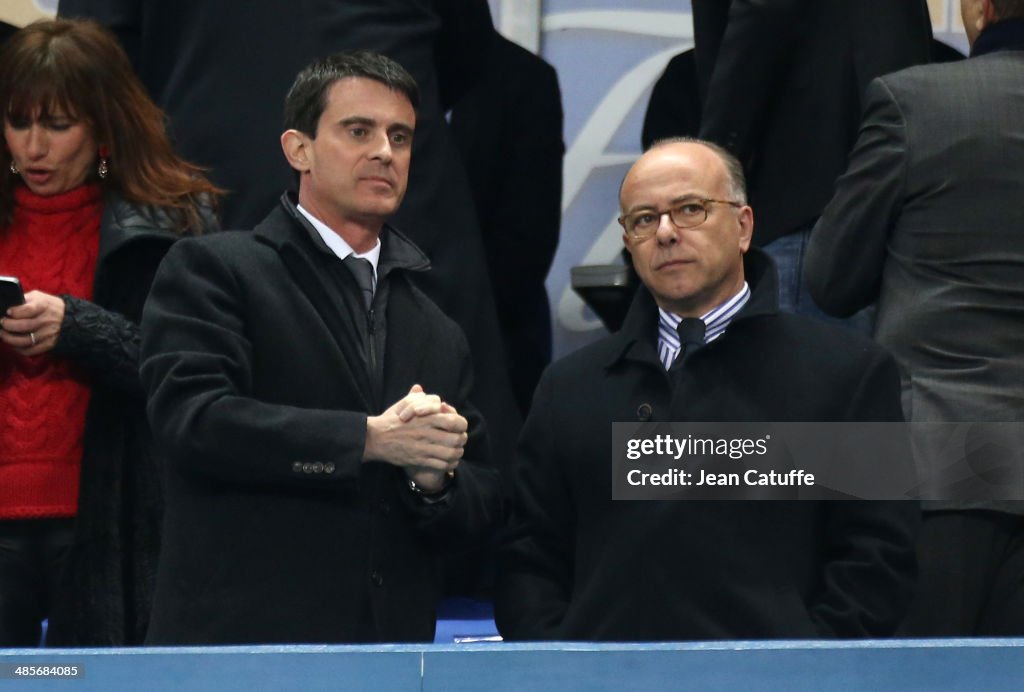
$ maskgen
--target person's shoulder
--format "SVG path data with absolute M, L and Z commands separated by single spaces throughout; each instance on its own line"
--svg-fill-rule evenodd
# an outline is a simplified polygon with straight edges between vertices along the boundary
M 547 376 L 555 380 L 567 380 L 571 382 L 579 382 L 583 378 L 592 377 L 605 371 L 620 356 L 627 346 L 619 335 L 613 334 L 586 345 L 552 362 L 547 369 Z
M 557 82 L 557 72 L 554 67 L 540 56 L 526 49 L 514 42 L 504 37 L 498 37 L 497 53 L 499 61 L 504 64 L 505 72 L 515 75 L 525 72 L 530 80 L 544 80 Z
M 161 207 L 133 202 L 113 193 L 105 195 L 103 224 L 127 233 L 151 233 L 162 234 L 176 238 L 181 237 L 174 229 L 177 225 L 171 211 Z M 219 223 L 212 204 L 209 200 L 204 200 L 198 208 L 202 233 L 219 230 Z
M 869 94 L 881 88 L 889 94 L 899 96 L 906 95 L 919 96 L 940 95 L 942 91 L 936 92 L 937 86 L 965 78 L 976 71 L 978 67 L 977 58 L 959 61 L 916 65 L 874 78 L 869 88 Z
M 256 240 L 252 232 L 245 230 L 225 230 L 212 233 L 182 238 L 178 244 L 188 247 L 202 248 L 214 251 L 244 251 L 248 249 L 255 249 L 261 246 Z
M 824 344 L 834 348 L 859 350 L 865 348 L 877 347 L 872 340 L 864 335 L 844 326 L 819 319 L 784 311 L 780 311 L 771 316 L 775 329 L 792 335 L 807 343 Z
M 104 210 L 103 225 L 122 232 L 133 233 L 146 232 L 172 234 L 173 225 L 169 217 L 159 209 L 148 205 L 136 204 L 114 193 L 107 193 L 104 198 Z
M 272 249 L 259 242 L 251 231 L 237 230 L 229 230 L 182 238 L 172 246 L 168 253 L 169 261 L 190 264 L 205 264 L 211 262 L 228 267 L 244 267 L 257 261 L 261 257 L 273 258 L 276 254 Z
M 821 320 L 785 312 L 780 312 L 772 317 L 774 324 L 773 328 L 783 335 L 786 342 L 795 348 L 793 355 L 799 359 L 807 359 L 808 363 L 816 361 L 828 364 L 832 367 L 856 369 L 865 367 L 871 361 L 892 360 L 891 355 L 882 347 L 868 337 L 850 328 Z

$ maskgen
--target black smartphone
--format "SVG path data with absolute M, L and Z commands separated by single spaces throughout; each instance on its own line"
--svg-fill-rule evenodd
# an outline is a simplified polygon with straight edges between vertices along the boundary
M 21 284 L 19 279 L 15 277 L 5 276 L 0 276 L 0 317 L 5 316 L 8 308 L 25 303 L 24 296 Z

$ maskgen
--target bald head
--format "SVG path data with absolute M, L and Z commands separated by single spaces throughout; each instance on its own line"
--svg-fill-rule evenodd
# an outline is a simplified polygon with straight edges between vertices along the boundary
M 712 142 L 688 137 L 672 137 L 655 141 L 627 173 L 619 187 L 620 206 L 621 205 L 622 191 L 630 172 L 650 153 L 669 147 L 677 147 L 681 145 L 695 145 L 709 150 L 717 156 L 724 167 L 728 179 L 729 193 L 729 198 L 747 204 L 746 187 L 746 180 L 742 165 L 739 160 L 724 148 Z
M 744 286 L 743 255 L 749 247 L 753 224 L 752 211 L 742 198 L 737 198 L 735 178 L 730 173 L 729 155 L 706 143 L 690 140 L 673 140 L 655 144 L 631 167 L 621 186 L 620 199 L 624 227 L 623 242 L 631 254 L 637 273 L 660 307 L 683 316 L 700 316 L 735 295 Z

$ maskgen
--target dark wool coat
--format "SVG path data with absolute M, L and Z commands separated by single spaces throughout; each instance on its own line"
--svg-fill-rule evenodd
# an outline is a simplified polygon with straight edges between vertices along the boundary
M 452 0 L 296 0 L 286 3 L 268 0 L 60 0 L 61 16 L 94 18 L 117 34 L 155 102 L 168 112 L 170 134 L 184 157 L 209 168 L 210 179 L 230 192 L 223 203 L 225 227 L 250 229 L 274 207 L 281 191 L 295 185 L 295 175 L 281 153 L 283 99 L 299 71 L 314 60 L 342 50 L 371 49 L 400 62 L 416 80 L 420 94 L 407 192 L 391 223 L 406 234 L 430 259 L 432 270 L 415 277 L 419 287 L 464 330 L 473 355 L 474 402 L 487 419 L 497 464 L 508 464 L 522 421 L 509 380 L 491 279 L 467 177 L 443 114 L 478 76 L 485 77 L 483 58 L 492 35 L 483 3 Z
M 688 357 L 682 385 L 674 392 L 656 354 L 657 310 L 651 295 L 642 287 L 621 331 L 552 365 L 542 379 L 517 454 L 518 474 L 512 530 L 505 547 L 496 610 L 499 629 L 507 639 L 666 640 L 885 636 L 892 633 L 905 609 L 914 579 L 913 541 L 919 513 L 917 503 L 785 501 L 613 501 L 609 465 L 612 421 L 900 421 L 899 378 L 894 360 L 873 344 L 837 328 L 776 311 L 774 266 L 760 251 L 750 250 L 744 263 L 753 296 L 720 338 Z
M 540 375 L 551 359 L 552 335 L 550 308 L 545 281 L 557 248 L 560 229 L 563 157 L 563 114 L 557 72 L 544 60 L 500 35 L 496 35 L 485 63 L 487 78 L 479 82 L 450 112 L 451 129 L 463 157 L 481 225 L 483 244 L 490 273 L 512 386 L 521 410 L 527 412 Z
M 144 210 L 110 196 L 105 200 L 92 302 L 65 296 L 66 309 L 60 337 L 51 355 L 72 360 L 89 374 L 91 395 L 86 420 L 75 542 L 70 551 L 49 620 L 47 644 L 57 646 L 131 645 L 142 643 L 147 626 L 158 552 L 161 505 L 159 481 L 152 459 L 143 392 L 139 380 L 139 326 L 143 305 L 160 261 L 177 236 L 170 232 L 171 221 L 156 211 Z M 208 231 L 216 228 L 216 221 L 208 214 L 204 219 Z
M 830 198 L 836 178 L 845 170 L 848 154 L 856 138 L 864 101 L 862 97 L 869 80 L 882 74 L 930 60 L 931 25 L 926 0 L 693 0 L 695 62 L 702 106 L 700 136 L 725 146 L 745 164 L 751 205 L 758 213 L 754 242 L 759 246 L 813 223 Z
M 386 303 L 386 346 L 383 357 L 383 396 L 374 397 L 359 348 L 359 330 L 342 291 L 359 292 L 353 276 L 335 256 L 317 247 L 307 222 L 287 198 L 252 233 L 223 233 L 177 244 L 162 265 L 145 310 L 142 375 L 149 392 L 149 415 L 166 469 L 166 521 L 149 644 L 285 642 L 428 641 L 433 638 L 440 587 L 440 556 L 445 549 L 462 549 L 486 538 L 501 518 L 501 492 L 496 472 L 490 469 L 481 417 L 467 400 L 471 380 L 467 344 L 460 329 L 411 283 L 409 273 L 426 268 L 426 256 L 396 231 L 384 229 L 375 311 Z M 404 396 L 415 382 L 455 406 L 470 422 L 470 437 L 451 491 L 446 501 L 428 505 L 408 488 L 403 470 L 385 463 L 361 463 L 367 419 Z

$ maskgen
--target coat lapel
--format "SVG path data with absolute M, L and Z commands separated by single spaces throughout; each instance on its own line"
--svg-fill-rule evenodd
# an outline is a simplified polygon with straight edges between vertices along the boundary
M 288 272 L 299 289 L 309 301 L 337 346 L 339 368 L 347 382 L 340 382 L 339 386 L 357 392 L 365 411 L 374 411 L 369 376 L 358 351 L 356 329 L 351 323 L 351 315 L 336 291 L 311 241 L 302 235 L 307 231 L 299 226 L 300 221 L 292 218 L 279 206 L 253 231 L 259 239 L 275 248 Z

